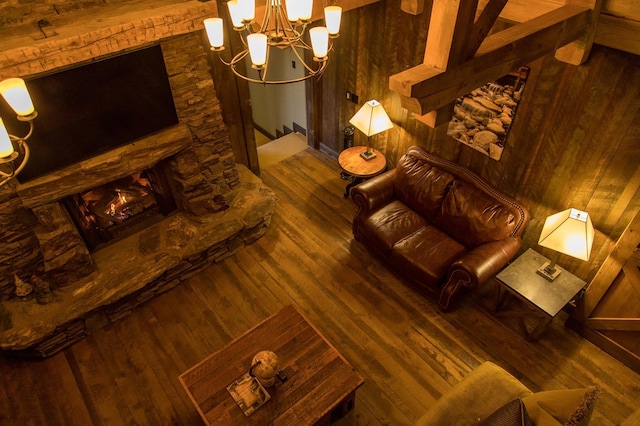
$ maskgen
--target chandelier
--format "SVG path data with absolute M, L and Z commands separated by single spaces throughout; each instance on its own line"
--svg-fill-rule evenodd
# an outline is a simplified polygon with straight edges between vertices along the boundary
M 33 121 L 37 115 L 24 81 L 19 78 L 10 78 L 0 82 L 0 93 L 5 100 L 17 115 L 17 120 L 29 123 L 29 130 L 25 136 L 20 137 L 9 134 L 1 118 L 0 119 L 0 186 L 2 186 L 19 173 L 25 166 L 29 158 L 29 148 L 26 141 L 33 133 Z
M 329 52 L 332 48 L 331 39 L 338 37 L 342 10 L 340 6 L 328 6 L 324 8 L 325 26 L 318 26 L 306 30 L 312 18 L 313 0 L 266 0 L 263 19 L 260 27 L 255 21 L 255 0 L 231 0 L 227 3 L 234 31 L 239 32 L 244 48 L 228 62 L 219 55 L 221 61 L 230 68 L 237 76 L 250 82 L 268 84 L 282 84 L 302 81 L 314 76 L 319 76 L 325 70 Z M 305 76 L 291 79 L 274 79 L 269 72 L 269 57 L 271 48 L 289 49 L 305 68 Z M 205 29 L 211 46 L 211 50 L 218 53 L 224 51 L 223 24 L 222 18 L 209 18 L 204 20 Z M 251 68 L 258 70 L 258 79 L 241 72 L 246 68 L 237 66 L 248 54 L 251 61 Z M 314 55 L 311 61 L 305 61 L 305 52 L 310 52 Z M 309 41 L 304 40 L 307 32 Z

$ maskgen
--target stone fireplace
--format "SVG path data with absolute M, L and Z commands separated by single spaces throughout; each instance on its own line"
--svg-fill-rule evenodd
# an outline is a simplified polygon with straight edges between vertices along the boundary
M 150 44 L 161 45 L 179 124 L 23 184 L 14 181 L 0 188 L 0 349 L 26 355 L 49 356 L 88 334 L 97 327 L 120 318 L 148 299 L 172 288 L 210 263 L 223 259 L 265 233 L 275 206 L 275 195 L 244 166 L 236 163 L 211 76 L 201 34 L 202 19 L 215 13 L 215 3 L 185 2 L 153 2 L 155 8 L 149 9 L 149 2 L 131 2 L 131 7 L 123 8 L 127 1 L 119 1 L 116 11 L 103 8 L 98 11 L 103 26 L 93 24 L 97 15 L 82 11 L 88 23 L 85 28 L 73 17 L 69 16 L 36 35 L 17 37 L 0 37 L 0 80 L 15 75 L 23 78 L 105 57 Z M 88 243 L 68 207 L 79 204 L 78 198 L 98 188 L 104 194 L 142 174 L 145 181 L 154 180 L 157 191 L 168 193 L 170 201 L 155 201 L 159 216 L 107 243 Z M 151 205 L 142 195 L 146 183 L 137 183 L 115 197 L 115 201 L 104 201 L 120 220 L 132 211 Z M 120 203 L 138 193 L 136 202 L 119 210 Z M 107 12 L 115 14 L 112 20 L 104 18 Z M 109 222 L 108 213 L 100 219 Z

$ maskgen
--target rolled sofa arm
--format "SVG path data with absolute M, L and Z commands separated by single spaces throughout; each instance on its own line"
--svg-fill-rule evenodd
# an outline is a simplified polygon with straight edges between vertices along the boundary
M 518 252 L 522 245 L 522 239 L 510 237 L 505 239 L 483 244 L 473 249 L 456 261 L 450 266 L 446 281 L 442 287 L 439 299 L 439 307 L 445 312 L 449 310 L 453 304 L 462 294 L 466 289 L 478 287 L 500 271 Z
M 374 177 L 359 184 L 351 189 L 351 199 L 358 205 L 359 209 L 358 213 L 371 210 L 385 203 L 393 198 L 394 192 L 395 168 L 384 173 Z

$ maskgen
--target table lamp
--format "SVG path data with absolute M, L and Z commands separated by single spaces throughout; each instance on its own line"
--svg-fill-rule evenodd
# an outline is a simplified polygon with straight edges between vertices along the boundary
M 552 249 L 556 251 L 552 261 L 544 263 L 536 272 L 551 282 L 562 272 L 555 266 L 560 253 L 566 254 L 585 261 L 589 259 L 594 237 L 594 229 L 590 218 L 587 212 L 582 211 L 572 208 L 561 212 L 548 216 L 545 221 L 538 243 L 541 246 Z
M 393 124 L 381 104 L 376 100 L 370 100 L 365 103 L 349 121 L 350 125 L 351 124 L 367 136 L 367 143 L 366 150 L 359 155 L 366 160 L 370 160 L 377 155 L 371 150 L 370 143 L 370 137 L 377 134 L 392 128 Z

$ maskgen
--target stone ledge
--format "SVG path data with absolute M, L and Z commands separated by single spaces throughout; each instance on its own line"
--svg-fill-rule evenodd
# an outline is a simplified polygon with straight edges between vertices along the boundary
M 50 304 L 40 305 L 34 300 L 24 301 L 13 299 L 0 303 L 0 350 L 27 356 L 49 356 L 89 334 L 100 325 L 119 320 L 145 301 L 172 288 L 208 265 L 219 261 L 261 237 L 266 231 L 275 207 L 276 195 L 243 165 L 237 165 L 241 183 L 225 196 L 229 204 L 229 210 L 199 217 L 178 213 L 139 233 L 105 248 L 93 255 L 97 270 L 91 276 L 60 289 L 54 289 L 54 299 Z

